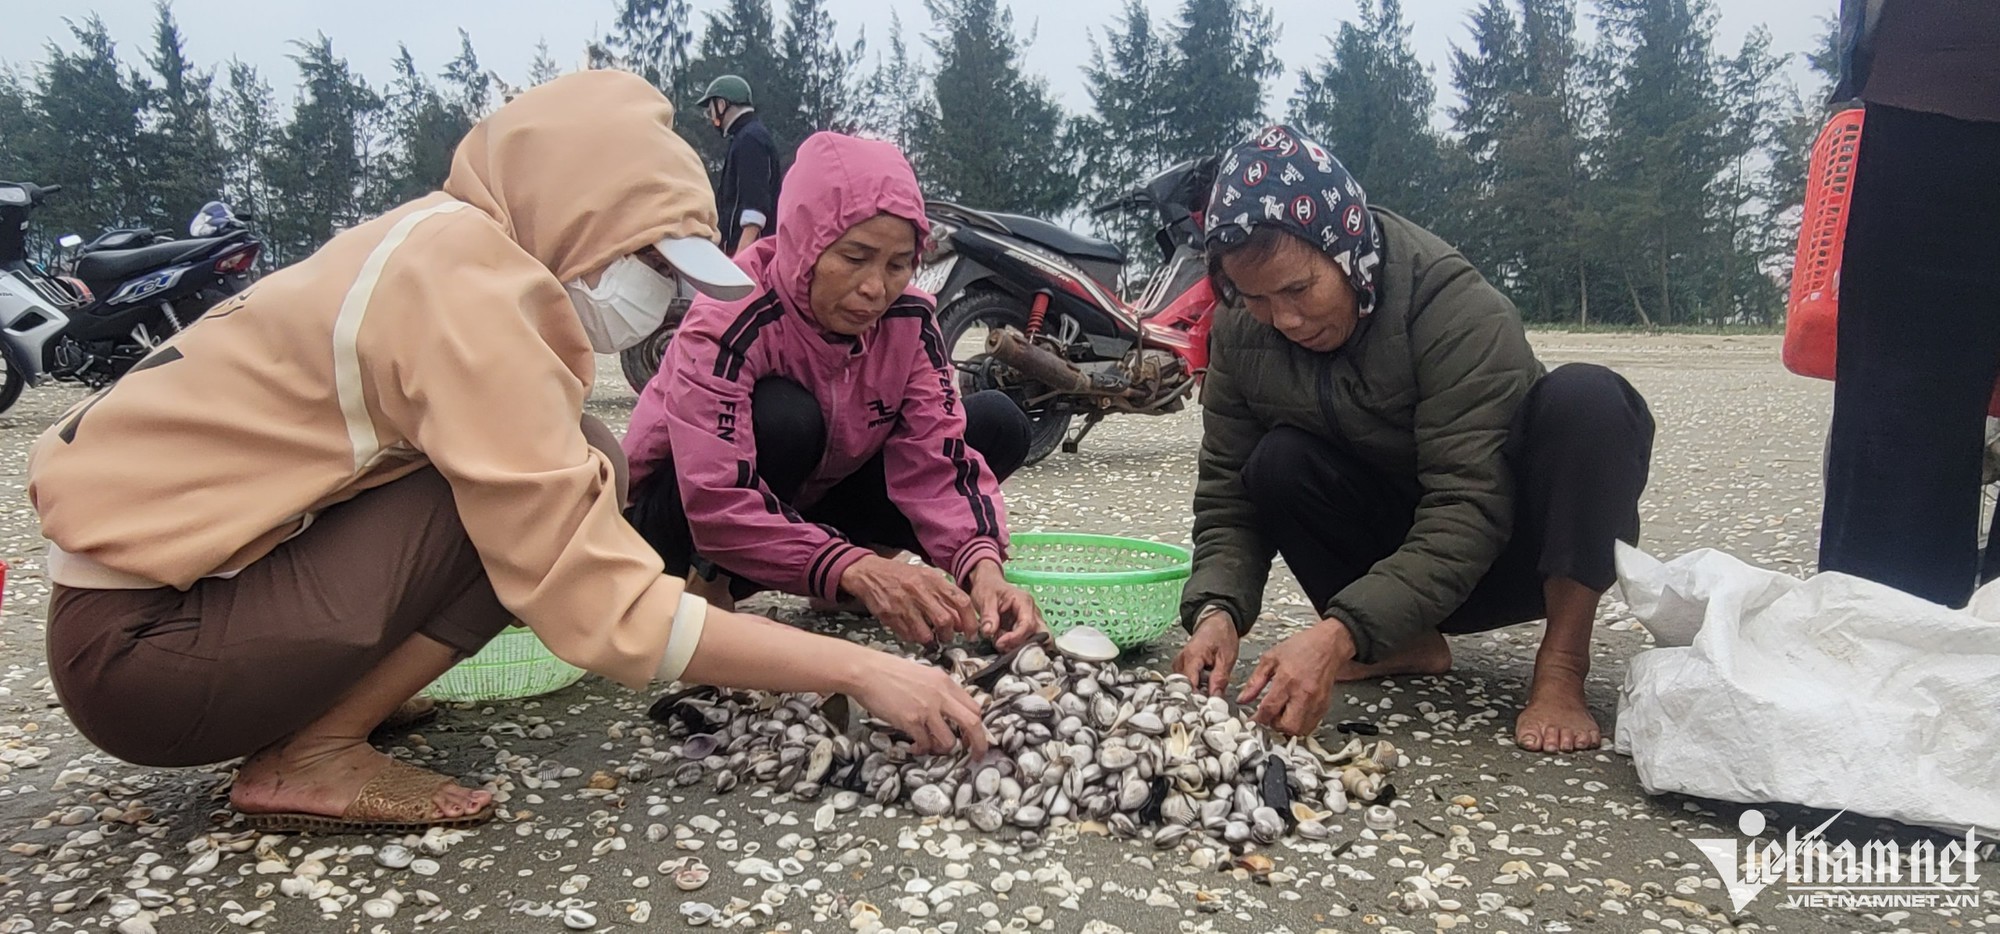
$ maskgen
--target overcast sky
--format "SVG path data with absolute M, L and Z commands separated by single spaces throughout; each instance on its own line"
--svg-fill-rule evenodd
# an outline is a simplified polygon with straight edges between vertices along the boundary
M 288 40 L 326 33 L 342 55 L 374 83 L 380 84 L 399 42 L 408 44 L 422 68 L 435 73 L 457 50 L 457 28 L 468 30 L 484 65 L 513 80 L 524 75 L 538 39 L 545 39 L 565 68 L 579 64 L 584 43 L 609 25 L 611 0 L 177 0 L 173 4 L 193 58 L 206 65 L 236 57 L 256 65 L 288 101 L 297 75 L 288 59 Z M 1089 41 L 1115 19 L 1121 0 L 1007 0 L 1024 39 L 1027 68 L 1045 77 L 1068 108 L 1080 111 L 1090 106 L 1080 68 L 1089 58 Z M 124 57 L 137 64 L 149 37 L 154 0 L 0 0 L 0 61 L 20 66 L 41 59 L 48 39 L 70 40 L 62 19 L 96 12 L 106 22 Z M 1760 24 L 1769 28 L 1779 52 L 1803 52 L 1836 9 L 1838 0 L 1721 0 L 1721 47 L 1732 52 L 1747 31 Z M 1266 0 L 1282 30 L 1279 52 L 1289 71 L 1273 94 L 1275 104 L 1290 96 L 1298 68 L 1319 58 L 1340 21 L 1355 16 L 1355 0 Z M 1451 44 L 1468 44 L 1467 16 L 1475 0 L 1404 0 L 1418 54 L 1434 69 L 1441 89 L 1449 82 L 1448 55 Z M 917 32 L 931 28 L 921 0 L 828 0 L 842 31 L 851 38 L 865 27 L 872 56 L 889 30 L 891 9 L 900 14 L 914 46 Z M 1145 0 L 1164 19 L 1172 16 L 1181 0 Z M 723 5 L 721 0 L 690 0 L 698 15 Z M 1791 73 L 1802 86 L 1811 80 L 1797 61 Z

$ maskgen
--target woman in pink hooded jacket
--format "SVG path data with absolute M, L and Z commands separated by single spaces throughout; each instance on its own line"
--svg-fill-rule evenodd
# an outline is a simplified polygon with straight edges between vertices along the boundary
M 747 300 L 697 299 L 678 331 L 659 372 L 640 397 L 624 442 L 635 490 L 628 517 L 674 571 L 703 582 L 707 597 L 723 604 L 771 588 L 832 603 L 852 597 L 908 642 L 931 643 L 955 633 L 993 637 L 1003 649 L 1024 641 L 1044 626 L 1033 600 L 1001 577 L 1008 536 L 999 481 L 1023 464 L 1029 440 L 1029 421 L 1012 401 L 997 392 L 962 397 L 927 294 L 908 287 L 928 225 L 915 173 L 894 145 L 821 132 L 803 143 L 782 188 L 776 235 L 736 258 L 758 286 Z M 882 554 L 914 550 L 951 579 Z

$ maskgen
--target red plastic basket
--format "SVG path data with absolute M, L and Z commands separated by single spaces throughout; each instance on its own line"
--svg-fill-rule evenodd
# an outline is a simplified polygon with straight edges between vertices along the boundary
M 1836 113 L 1821 130 L 1812 150 L 1788 307 L 1782 358 L 1787 369 L 1799 375 L 1828 380 L 1835 378 L 1839 277 L 1856 163 L 1864 124 L 1864 109 L 1856 107 Z M 2000 417 L 2000 385 L 1996 385 L 1988 414 Z

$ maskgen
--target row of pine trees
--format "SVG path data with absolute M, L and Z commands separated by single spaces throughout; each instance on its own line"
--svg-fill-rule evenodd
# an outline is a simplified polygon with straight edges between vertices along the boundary
M 757 89 L 760 113 L 786 150 L 819 128 L 892 138 L 912 157 L 930 196 L 999 209 L 1069 218 L 1167 164 L 1216 153 L 1269 120 L 1292 120 L 1327 143 L 1380 204 L 1402 212 L 1458 244 L 1536 321 L 1670 326 L 1777 323 L 1810 142 L 1823 114 L 1820 89 L 1793 88 L 1766 32 L 1754 30 L 1732 55 L 1717 47 L 1715 0 L 1541 0 L 1479 0 L 1451 54 L 1447 94 L 1415 55 L 1400 0 L 1361 0 L 1358 19 L 1337 24 L 1317 62 L 1282 62 L 1274 56 L 1279 26 L 1260 0 L 1184 0 L 1165 22 L 1136 0 L 1092 30 L 1088 113 L 1068 113 L 1021 59 L 1028 36 L 1001 0 L 924 0 L 931 22 L 912 40 L 894 16 L 848 43 L 820 0 L 731 0 L 697 24 L 686 0 L 614 0 L 614 28 L 576 57 L 586 67 L 624 67 L 645 76 L 681 104 L 681 130 L 713 163 L 722 143 L 690 102 L 715 74 L 740 73 Z M 341 228 L 437 187 L 466 128 L 509 96 L 565 70 L 544 43 L 526 75 L 499 75 L 482 66 L 468 36 L 454 59 L 433 70 L 402 51 L 380 86 L 367 80 L 322 36 L 293 43 L 297 94 L 282 107 L 268 76 L 237 60 L 206 67 L 192 60 L 170 7 L 162 0 L 141 69 L 129 65 L 98 18 L 77 19 L 39 62 L 0 70 L 0 177 L 67 186 L 36 222 L 43 236 L 135 224 L 177 229 L 200 203 L 218 196 L 257 215 L 275 263 L 299 260 Z M 1144 257 L 1145 225 L 1115 217 L 1085 219 Z M 1831 36 L 1808 56 L 1820 76 L 1832 70 Z M 1279 112 L 1264 107 L 1277 82 L 1296 83 Z

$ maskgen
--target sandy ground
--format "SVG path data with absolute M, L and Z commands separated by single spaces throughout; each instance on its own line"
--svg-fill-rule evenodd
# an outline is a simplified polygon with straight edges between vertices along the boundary
M 505 819 L 472 834 L 432 839 L 431 862 L 386 869 L 371 853 L 391 839 L 247 837 L 220 806 L 229 768 L 157 772 L 100 756 L 69 726 L 45 678 L 41 544 L 20 486 L 27 444 L 77 393 L 42 387 L 0 419 L 0 554 L 9 564 L 0 660 L 0 932 L 80 930 L 211 932 L 246 926 L 268 931 L 559 931 L 566 906 L 590 911 L 600 929 L 683 928 L 683 902 L 738 909 L 746 929 L 848 931 L 862 900 L 880 908 L 882 925 L 913 930 L 1186 931 L 1831 931 L 2000 929 L 2000 893 L 1987 890 L 1978 909 L 1880 914 L 1786 907 L 1781 886 L 1736 913 L 1689 837 L 1734 837 L 1738 807 L 1643 793 L 1629 760 L 1610 751 L 1555 757 L 1517 751 L 1510 736 L 1539 634 L 1535 625 L 1452 640 L 1458 669 L 1449 676 L 1352 686 L 1335 715 L 1379 722 L 1411 760 L 1397 775 L 1399 830 L 1380 840 L 1349 814 L 1331 846 L 1281 843 L 1267 850 L 1281 870 L 1267 885 L 1194 864 L 1187 852 L 1056 830 L 1036 846 L 872 807 L 841 816 L 828 832 L 812 831 L 814 805 L 743 788 L 721 797 L 659 780 L 645 698 L 593 677 L 542 699 L 459 708 L 396 746 L 401 755 L 508 790 Z M 1781 370 L 1776 338 L 1541 334 L 1535 340 L 1548 362 L 1604 362 L 1626 374 L 1648 399 L 1660 425 L 1642 545 L 1662 557 L 1711 546 L 1787 572 L 1811 571 L 1822 491 L 1818 471 L 1831 390 Z M 1097 530 L 1185 543 L 1199 419 L 1192 414 L 1106 422 L 1075 456 L 1059 455 L 1013 479 L 1006 492 L 1017 529 Z M 1614 598 L 1603 610 L 1589 697 L 1608 734 L 1627 660 L 1649 643 Z M 1290 577 L 1280 574 L 1254 641 L 1265 646 L 1311 618 Z M 707 888 L 683 895 L 655 867 L 691 848 L 715 870 Z M 775 885 L 731 871 L 733 861 L 796 855 L 805 870 Z M 609 369 L 591 410 L 621 428 L 633 399 Z M 767 600 L 751 606 L 817 627 L 798 600 Z M 1181 640 L 1176 632 L 1129 663 L 1164 666 Z M 1814 826 L 1819 814 L 1770 808 L 1773 827 Z M 1436 884 L 1432 904 L 1391 904 L 1426 876 Z M 1864 837 L 1896 829 L 1847 818 L 1836 831 Z M 392 918 L 369 918 L 362 901 L 401 900 Z M 586 777 L 601 771 L 621 779 L 614 791 L 587 790 Z M 940 899 L 939 888 L 962 878 L 973 884 Z

